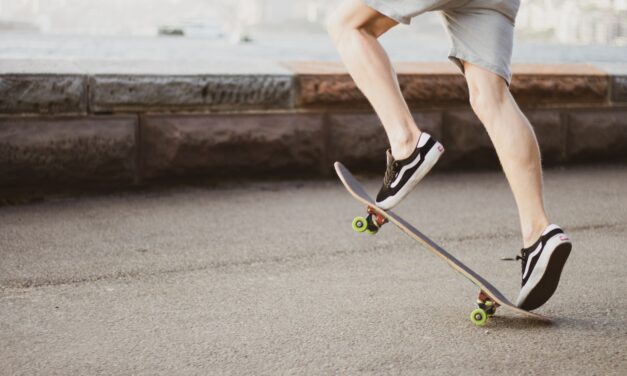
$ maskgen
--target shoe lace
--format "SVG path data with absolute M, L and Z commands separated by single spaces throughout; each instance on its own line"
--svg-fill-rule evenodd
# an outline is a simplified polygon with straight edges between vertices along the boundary
M 521 249 L 521 253 L 520 255 L 516 255 L 515 260 L 521 260 L 521 276 L 524 272 L 524 271 L 527 261 L 528 256 L 527 255 L 524 251 L 525 250 Z
M 396 160 L 391 163 L 387 165 L 386 171 L 384 175 L 383 183 L 385 187 L 388 187 L 389 185 L 394 179 L 397 175 L 398 164 Z

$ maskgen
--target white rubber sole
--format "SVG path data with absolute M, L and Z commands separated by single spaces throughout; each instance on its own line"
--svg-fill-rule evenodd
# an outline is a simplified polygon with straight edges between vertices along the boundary
M 433 167 L 437 162 L 445 150 L 441 143 L 436 141 L 434 145 L 425 157 L 425 160 L 422 164 L 410 178 L 407 182 L 395 195 L 391 196 L 380 202 L 377 202 L 377 206 L 385 210 L 389 210 L 398 204 L 426 175 Z
M 571 242 L 565 234 L 557 234 L 548 241 L 529 279 L 520 292 L 516 305 L 521 308 L 527 310 L 532 310 L 541 306 L 549 300 L 556 290 L 560 279 L 561 273 L 570 253 L 572 246 Z

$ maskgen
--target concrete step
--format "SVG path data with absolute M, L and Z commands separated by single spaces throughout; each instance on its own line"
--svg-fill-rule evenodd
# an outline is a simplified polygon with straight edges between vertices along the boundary
M 55 62 L 44 74 L 45 62 L 39 61 L 1 60 L 0 68 L 0 190 L 6 191 L 48 187 L 101 185 L 122 186 L 148 183 L 152 181 L 195 177 L 212 178 L 251 176 L 320 176 L 332 174 L 332 161 L 341 160 L 356 171 L 381 172 L 387 140 L 376 115 L 339 62 L 279 62 L 262 65 L 233 64 L 202 67 L 194 63 L 165 67 L 141 61 L 115 73 L 116 66 L 103 67 L 96 62 Z M 588 162 L 623 162 L 627 160 L 627 66 L 618 64 L 608 65 L 564 64 L 515 64 L 511 91 L 532 123 L 538 136 L 545 165 L 558 165 Z M 468 94 L 464 78 L 451 63 L 397 62 L 396 66 L 402 90 L 419 125 L 443 142 L 448 151 L 437 168 L 498 168 L 498 162 L 489 139 L 481 124 L 468 105 Z

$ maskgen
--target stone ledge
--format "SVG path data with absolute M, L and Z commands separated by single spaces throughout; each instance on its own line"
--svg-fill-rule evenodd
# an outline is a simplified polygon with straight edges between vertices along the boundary
M 587 103 L 601 103 L 609 101 L 609 77 L 607 72 L 592 65 L 579 64 L 542 65 L 538 64 L 521 64 L 513 66 L 514 75 L 511 88 L 513 94 L 521 104 L 529 106 L 543 106 L 566 103 L 582 104 Z M 468 102 L 468 92 L 465 80 L 457 68 L 449 63 L 394 62 L 403 95 L 414 107 L 424 107 L 438 105 L 460 105 Z M 284 66 L 294 73 L 297 83 L 296 103 L 305 107 L 368 105 L 365 99 L 343 67 L 341 63 L 331 62 L 284 62 Z
M 511 88 L 512 93 L 521 104 L 529 106 L 543 106 L 547 104 L 554 104 L 567 103 L 571 104 L 584 103 L 601 103 L 609 100 L 609 77 L 606 71 L 592 65 L 584 64 L 555 64 L 551 65 L 531 64 L 513 64 L 513 76 Z
M 389 147 L 387 137 L 376 114 L 372 112 L 349 112 L 329 114 L 327 122 L 328 140 L 325 167 L 330 170 L 333 162 L 338 160 L 350 166 L 355 171 L 385 171 L 384 151 Z M 431 134 L 438 140 L 442 139 L 442 113 L 435 111 L 424 111 L 411 114 L 422 129 Z
M 37 187 L 43 189 L 54 186 L 71 186 L 75 184 L 132 184 L 135 178 L 136 166 L 136 144 L 137 118 L 133 116 L 120 116 L 102 117 L 91 116 L 87 117 L 0 117 L 0 189 L 28 187 Z
M 443 115 L 443 134 L 441 139 L 446 149 L 440 164 L 445 168 L 497 168 L 499 164 L 498 158 L 491 141 L 484 127 L 474 113 L 470 109 L 446 111 Z M 525 114 L 532 124 L 540 147 L 543 165 L 555 165 L 567 162 L 566 155 L 566 127 L 562 118 L 562 112 L 558 110 L 525 110 Z
M 78 75 L 58 75 L 44 74 L 40 75 L 24 74 L 12 74 L 8 75 L 0 75 L 0 113 L 12 114 L 17 113 L 51 114 L 60 113 L 86 113 L 87 107 L 87 93 L 86 77 Z
M 283 65 L 295 74 L 296 86 L 296 92 L 295 96 L 297 105 L 304 107 L 339 107 L 343 106 L 350 107 L 358 106 L 366 108 L 368 104 L 365 98 L 361 93 L 341 63 L 333 62 L 284 62 Z M 394 64 L 397 71 L 402 92 L 405 99 L 413 105 L 417 104 L 421 106 L 461 104 L 467 103 L 467 88 L 464 78 L 452 64 L 399 62 Z
M 384 154 L 388 141 L 375 113 L 356 110 L 339 112 L 290 110 L 267 112 L 199 114 L 157 114 L 126 116 L 113 115 L 46 117 L 38 116 L 0 116 L 0 191 L 27 189 L 32 186 L 46 190 L 58 187 L 95 185 L 123 186 L 156 180 L 200 177 L 204 178 L 288 176 L 332 176 L 332 161 L 340 160 L 356 171 L 380 173 L 384 168 Z M 627 162 L 627 108 L 599 110 L 593 106 L 588 108 L 524 109 L 538 136 L 544 164 L 549 165 L 589 162 Z M 442 141 L 447 151 L 436 169 L 498 169 L 498 160 L 484 128 L 469 108 L 414 110 L 413 115 L 420 127 Z
M 233 177 L 252 176 L 262 176 L 268 173 L 283 173 L 313 176 L 320 174 L 324 153 L 324 140 L 322 116 L 318 114 L 279 113 L 275 114 L 258 113 L 254 114 L 161 116 L 155 115 L 143 116 L 141 122 L 141 156 L 142 178 L 149 179 L 188 176 Z
M 358 171 L 382 172 L 387 139 L 379 120 L 339 63 L 292 63 L 269 73 L 247 74 L 85 74 L 0 74 L 0 111 L 6 114 L 0 118 L 0 190 L 40 187 L 46 189 L 60 186 L 101 184 L 117 186 L 170 178 L 193 177 L 213 178 L 251 176 L 331 176 L 333 160 L 341 160 Z M 592 162 L 627 162 L 627 65 L 604 68 L 582 65 L 539 66 L 523 65 L 516 68 L 512 91 L 520 98 L 523 110 L 534 126 L 546 165 Z M 442 141 L 448 150 L 437 168 L 498 168 L 498 161 L 485 130 L 468 106 L 467 89 L 463 77 L 451 63 L 396 63 L 403 94 L 410 100 L 414 117 L 419 125 Z
M 623 102 L 623 103 L 627 102 L 627 75 L 623 76 L 616 76 L 612 78 L 612 101 L 617 102 Z
M 610 76 L 611 80 L 611 100 L 616 104 L 620 103 L 625 104 L 627 103 L 627 62 L 622 63 L 603 63 L 599 64 L 599 68 L 604 70 Z
M 340 62 L 286 62 L 260 66 L 250 65 L 250 73 L 244 74 L 247 66 L 240 63 L 230 69 L 223 64 L 209 65 L 204 71 L 202 64 L 190 64 L 184 67 L 163 68 L 145 63 L 131 69 L 115 65 L 100 69 L 96 66 L 51 65 L 58 74 L 36 74 L 34 69 L 21 69 L 0 59 L 0 114 L 59 114 L 172 112 L 242 111 L 266 109 L 312 109 L 371 108 Z M 557 106 L 584 107 L 591 105 L 608 106 L 627 106 L 627 68 L 613 66 L 609 68 L 578 64 L 543 65 L 514 65 L 514 76 L 511 88 L 513 94 L 524 107 L 548 108 Z M 468 92 L 465 80 L 456 67 L 449 63 L 396 62 L 402 93 L 414 109 L 452 107 L 465 107 L 468 102 Z
M 248 75 L 168 76 L 100 75 L 90 77 L 89 86 L 90 110 L 96 113 L 106 112 L 147 111 L 179 111 L 205 109 L 237 109 L 241 110 L 265 108 L 291 108 L 291 91 L 292 81 L 291 76 Z
M 568 131 L 567 140 L 567 159 L 572 162 L 599 162 L 597 161 L 627 160 L 627 110 L 606 111 L 602 112 L 592 110 L 574 111 L 567 114 L 567 127 Z

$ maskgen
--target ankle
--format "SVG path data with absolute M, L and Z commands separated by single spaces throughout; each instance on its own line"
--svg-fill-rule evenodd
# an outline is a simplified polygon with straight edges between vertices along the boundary
M 395 160 L 402 160 L 407 158 L 413 153 L 416 148 L 422 132 L 418 131 L 415 132 L 404 134 L 400 137 L 396 137 L 390 141 L 392 155 Z
M 544 220 L 523 227 L 523 248 L 527 248 L 534 244 L 540 237 L 545 229 L 550 224 L 548 220 L 544 218 Z

